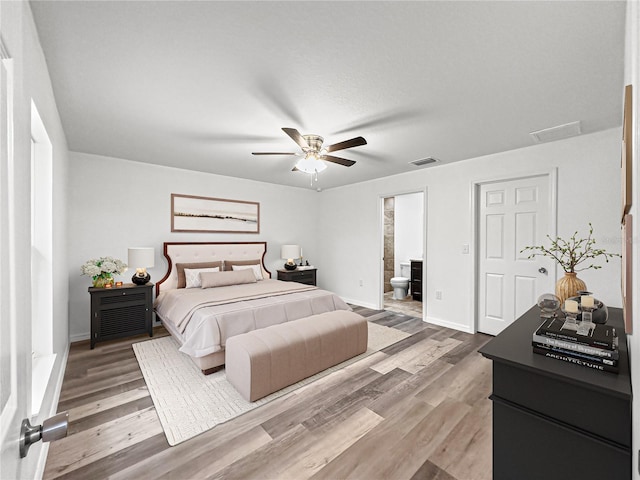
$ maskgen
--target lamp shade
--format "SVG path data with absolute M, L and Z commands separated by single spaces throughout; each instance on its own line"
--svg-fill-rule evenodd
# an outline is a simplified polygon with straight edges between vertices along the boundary
M 133 269 L 142 268 L 149 268 L 154 267 L 154 247 L 129 247 L 128 250 L 128 267 Z
M 299 245 L 281 245 L 281 259 L 293 259 L 301 257 L 301 249 Z

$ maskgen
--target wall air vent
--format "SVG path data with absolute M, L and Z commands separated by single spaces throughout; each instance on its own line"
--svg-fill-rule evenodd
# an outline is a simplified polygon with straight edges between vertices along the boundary
M 422 166 L 434 163 L 439 162 L 439 160 L 433 157 L 427 157 L 427 158 L 411 161 L 408 163 L 417 166 Z
M 581 134 L 581 122 L 579 121 L 569 123 L 536 131 L 529 133 L 537 143 L 549 142 L 571 137 L 576 136 Z

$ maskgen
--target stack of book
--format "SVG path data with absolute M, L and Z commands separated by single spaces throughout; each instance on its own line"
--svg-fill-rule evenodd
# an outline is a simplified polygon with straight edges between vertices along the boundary
M 618 373 L 618 363 L 619 359 L 618 340 L 615 328 L 604 324 L 593 324 L 587 335 L 578 334 L 575 330 L 563 329 L 565 317 L 553 317 L 545 320 L 533 334 L 532 344 L 534 353 L 599 370 Z

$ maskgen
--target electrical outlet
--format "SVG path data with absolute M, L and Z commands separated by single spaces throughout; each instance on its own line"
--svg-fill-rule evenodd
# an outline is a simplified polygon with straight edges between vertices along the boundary
M 462 254 L 469 254 L 469 244 L 463 244 L 462 249 Z
M 436 300 L 442 300 L 442 291 L 436 290 L 435 295 Z
M 362 287 L 363 285 L 363 281 L 361 278 L 359 281 L 359 286 Z

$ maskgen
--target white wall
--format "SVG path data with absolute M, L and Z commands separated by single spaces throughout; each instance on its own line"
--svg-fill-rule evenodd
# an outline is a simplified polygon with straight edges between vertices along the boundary
M 15 247 L 15 270 L 12 274 L 12 282 L 16 294 L 13 300 L 19 327 L 16 332 L 18 347 L 18 383 L 19 415 L 25 416 L 30 404 L 31 374 L 31 336 L 38 332 L 31 332 L 31 249 L 30 228 L 31 174 L 30 170 L 31 130 L 31 99 L 36 104 L 53 146 L 53 219 L 53 352 L 57 354 L 52 380 L 47 389 L 40 414 L 30 420 L 36 425 L 55 412 L 68 349 L 68 309 L 67 231 L 66 222 L 67 200 L 67 146 L 51 85 L 46 64 L 35 27 L 28 2 L 0 2 L 0 31 L 8 52 L 14 63 L 14 168 L 10 181 L 13 186 L 12 194 L 14 230 L 12 235 Z M 17 448 L 18 427 L 10 432 L 10 440 L 15 438 L 12 448 L 2 451 L 2 474 L 10 478 L 32 478 L 43 465 L 44 455 L 43 443 L 39 443 L 32 447 L 27 458 L 19 460 Z
M 298 244 L 302 246 L 305 259 L 319 268 L 318 279 L 321 284 L 325 275 L 317 253 L 323 246 L 317 241 L 316 230 L 317 206 L 320 194 L 315 191 L 173 168 L 157 166 L 132 161 L 71 152 L 70 157 L 70 182 L 73 187 L 70 192 L 69 229 L 69 259 L 68 268 L 70 295 L 69 302 L 70 333 L 72 341 L 90 337 L 90 299 L 87 291 L 92 278 L 80 275 L 80 266 L 88 259 L 104 256 L 113 256 L 127 262 L 127 247 L 150 246 L 155 248 L 155 267 L 148 270 L 154 283 L 166 274 L 167 264 L 162 254 L 163 242 L 174 241 L 267 241 L 265 264 L 275 278 L 284 261 L 279 258 L 281 244 Z M 248 234 L 171 233 L 170 225 L 170 193 L 175 193 L 260 202 L 260 234 Z M 130 283 L 133 272 L 127 272 L 117 279 Z
M 588 222 L 592 222 L 598 243 L 612 253 L 619 253 L 621 241 L 619 219 L 620 189 L 620 128 L 450 164 L 427 168 L 414 172 L 327 190 L 322 193 L 319 220 L 319 240 L 323 246 L 320 260 L 324 269 L 324 282 L 340 295 L 352 302 L 375 308 L 379 306 L 380 264 L 381 255 L 380 234 L 380 196 L 388 196 L 394 192 L 428 189 L 426 224 L 427 235 L 425 256 L 427 321 L 467 331 L 473 331 L 472 304 L 472 256 L 462 254 L 462 244 L 472 244 L 471 184 L 476 181 L 548 171 L 558 167 L 558 235 L 569 236 L 576 230 L 586 232 Z M 591 270 L 580 274 L 590 290 L 610 306 L 620 306 L 620 264 L 614 260 L 599 270 Z M 435 289 L 443 291 L 442 300 L 435 300 Z
M 394 204 L 395 208 L 394 217 L 394 276 L 401 276 L 400 265 L 401 262 L 406 262 L 412 259 L 421 259 L 423 256 L 424 240 L 423 242 L 424 232 L 423 228 L 424 222 L 424 192 L 405 194 L 395 196 Z
M 640 244 L 637 240 L 640 234 L 640 170 L 640 150 L 639 145 L 640 131 L 640 5 L 637 1 L 627 2 L 626 48 L 625 55 L 625 84 L 633 84 L 633 169 L 635 173 L 632 183 L 633 200 L 630 213 L 634 217 L 633 222 L 633 294 L 632 298 L 633 308 L 633 334 L 628 336 L 632 382 L 633 389 L 636 393 L 633 400 L 633 412 L 632 449 L 633 459 L 632 463 L 633 479 L 640 480 L 640 471 L 638 453 L 640 446 L 640 395 L 636 392 L 640 391 L 640 282 Z

